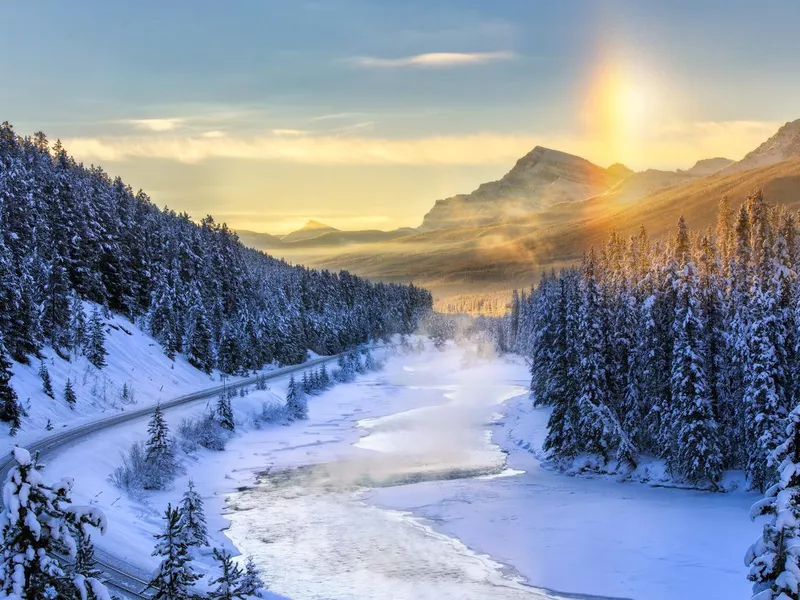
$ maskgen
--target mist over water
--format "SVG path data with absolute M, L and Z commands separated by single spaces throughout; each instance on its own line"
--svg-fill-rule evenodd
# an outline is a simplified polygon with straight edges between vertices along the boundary
M 387 371 L 370 384 L 382 386 L 387 394 L 395 395 L 399 412 L 358 421 L 363 434 L 348 456 L 340 460 L 290 469 L 274 469 L 264 474 L 259 485 L 230 497 L 230 518 L 232 522 L 228 535 L 243 552 L 251 554 L 266 574 L 271 589 L 295 599 L 357 600 L 382 599 L 426 599 L 543 598 L 550 597 L 523 585 L 507 568 L 470 551 L 460 541 L 435 532 L 411 515 L 367 505 L 360 498 L 366 487 L 407 484 L 412 482 L 499 474 L 504 470 L 505 455 L 491 442 L 487 425 L 493 420 L 499 403 L 526 390 L 515 382 L 494 382 L 463 352 L 452 350 L 445 353 L 393 358 Z M 404 398 L 414 407 L 413 399 L 424 393 L 431 401 L 403 411 Z

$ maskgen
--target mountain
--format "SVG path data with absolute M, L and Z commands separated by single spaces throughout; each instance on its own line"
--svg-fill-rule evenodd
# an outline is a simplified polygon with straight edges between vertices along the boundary
M 359 232 L 342 232 L 320 236 L 309 242 L 286 244 L 276 253 L 331 270 L 348 269 L 363 276 L 394 282 L 412 281 L 433 289 L 441 298 L 461 293 L 488 292 L 532 285 L 542 271 L 575 263 L 590 246 L 601 246 L 612 229 L 624 235 L 635 233 L 643 223 L 654 238 L 670 233 L 682 214 L 694 230 L 714 225 L 719 199 L 726 194 L 735 207 L 755 189 L 763 189 L 767 202 L 800 209 L 800 152 L 797 144 L 800 121 L 783 126 L 778 133 L 737 163 L 720 157 L 701 160 L 687 170 L 669 171 L 650 169 L 635 173 L 620 163 L 604 169 L 582 158 L 539 147 L 518 161 L 512 170 L 500 180 L 483 184 L 474 192 L 437 201 L 418 230 L 406 230 L 390 239 Z M 745 165 L 761 162 L 766 165 L 744 169 Z M 312 255 L 310 244 L 316 244 Z
M 612 170 L 602 168 L 582 158 L 559 151 L 538 146 L 525 156 L 500 180 L 483 184 L 470 194 L 463 194 L 436 201 L 433 208 L 425 215 L 420 230 L 429 231 L 471 225 L 482 225 L 525 216 L 532 212 L 557 203 L 584 199 L 601 193 L 628 175 L 629 171 L 620 165 Z
M 301 229 L 292 232 L 282 237 L 281 241 L 285 243 L 290 243 L 308 240 L 316 238 L 327 233 L 337 232 L 340 230 L 313 220 L 309 220 Z
M 736 162 L 730 159 L 721 157 L 716 157 L 714 158 L 698 160 L 693 167 L 687 170 L 678 170 L 677 172 L 699 177 L 710 175 L 718 172 Z
M 237 230 L 237 234 L 241 242 L 247 246 L 263 250 L 267 250 L 281 247 L 282 243 L 280 237 L 265 233 L 255 232 L 247 230 Z
M 741 160 L 727 167 L 724 172 L 731 173 L 775 164 L 800 156 L 800 119 L 787 123 L 779 129 L 777 133 L 753 151 L 749 153 Z

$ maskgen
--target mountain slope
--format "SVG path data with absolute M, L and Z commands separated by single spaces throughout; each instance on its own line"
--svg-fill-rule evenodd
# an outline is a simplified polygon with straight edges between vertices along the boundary
M 748 154 L 740 161 L 726 168 L 723 172 L 730 173 L 776 164 L 793 158 L 800 157 L 800 119 L 787 123 L 779 129 L 777 133 L 757 148 Z
M 604 169 L 582 158 L 559 151 L 538 146 L 519 160 L 511 171 L 498 181 L 483 184 L 472 193 L 459 195 L 437 201 L 431 211 L 425 215 L 420 230 L 425 231 L 438 230 L 461 226 L 486 224 L 523 216 L 556 203 L 579 200 L 599 194 L 611 187 L 628 173 L 619 169 L 610 170 Z

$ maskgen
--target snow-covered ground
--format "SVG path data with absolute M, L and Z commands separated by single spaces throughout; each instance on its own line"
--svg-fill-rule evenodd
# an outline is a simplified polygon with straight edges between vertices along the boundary
M 234 543 L 240 551 L 255 556 L 271 589 L 293 599 L 458 599 L 562 597 L 540 589 L 642 600 L 726 600 L 748 594 L 742 555 L 758 531 L 746 514 L 756 495 L 744 493 L 716 494 L 562 475 L 542 468 L 534 453 L 543 436 L 546 412 L 529 410 L 526 366 L 516 359 L 484 360 L 452 346 L 445 351 L 391 356 L 384 371 L 364 376 L 311 399 L 309 421 L 255 430 L 248 416 L 265 400 L 285 397 L 286 379 L 269 382 L 272 389 L 233 400 L 240 433 L 223 452 L 202 451 L 187 462 L 187 474 L 176 481 L 174 489 L 134 501 L 117 491 L 106 478 L 120 462 L 119 453 L 146 436 L 146 418 L 94 436 L 51 459 L 46 473 L 76 476 L 75 500 L 101 506 L 109 517 L 109 531 L 97 544 L 146 571 L 157 563 L 150 553 L 166 502 L 176 502 L 190 476 L 205 499 L 210 526 L 218 543 Z M 167 419 L 174 428 L 184 416 L 202 413 L 204 402 L 167 411 Z
M 7 436 L 8 425 L 0 422 L 0 451 L 4 456 L 15 445 L 25 446 L 65 428 L 89 422 L 100 417 L 150 405 L 179 396 L 221 385 L 221 377 L 218 371 L 208 375 L 190 365 L 184 356 L 178 354 L 174 361 L 168 358 L 159 344 L 150 336 L 123 316 L 113 314 L 108 318 L 104 318 L 106 335 L 107 365 L 101 370 L 96 369 L 82 354 L 66 361 L 50 348 L 44 348 L 42 362 L 32 357 L 30 364 L 13 363 L 11 384 L 28 413 L 22 420 L 22 427 L 15 437 Z M 39 370 L 43 361 L 50 375 L 55 398 L 50 398 L 44 393 Z M 67 379 L 71 381 L 77 397 L 76 405 L 71 408 L 64 398 L 64 391 Z M 94 306 L 87 302 L 85 306 L 88 315 Z M 49 422 L 53 430 L 45 429 Z M 128 397 L 123 399 L 124 387 Z M 227 378 L 232 382 L 241 378 Z

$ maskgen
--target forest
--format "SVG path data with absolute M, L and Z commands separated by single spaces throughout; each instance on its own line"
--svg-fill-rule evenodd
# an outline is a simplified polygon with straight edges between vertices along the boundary
M 216 368 L 231 375 L 252 371 L 270 363 L 291 364 L 304 361 L 308 349 L 321 354 L 334 354 L 367 341 L 414 331 L 421 314 L 433 306 L 429 291 L 410 285 L 372 283 L 344 271 L 336 273 L 294 266 L 242 245 L 234 232 L 208 215 L 197 224 L 186 214 L 158 208 L 143 191 L 135 192 L 118 177 L 112 178 L 100 167 L 78 164 L 57 141 L 52 147 L 43 133 L 21 138 L 7 122 L 0 125 L 0 419 L 18 424 L 21 409 L 9 384 L 11 359 L 27 363 L 48 345 L 65 358 L 81 352 L 99 369 L 104 366 L 103 311 L 123 314 L 152 334 L 170 358 L 182 352 L 195 367 L 209 373 Z M 83 307 L 87 301 L 102 308 L 87 316 Z
M 627 239 L 613 232 L 604 247 L 587 252 L 580 266 L 544 275 L 535 290 L 515 294 L 499 345 L 530 358 L 532 395 L 536 404 L 553 406 L 545 448 L 557 464 L 568 469 L 577 457 L 589 455 L 623 469 L 636 467 L 643 455 L 660 457 L 674 479 L 714 490 L 725 469 L 744 469 L 751 488 L 763 491 L 776 479 L 776 451 L 785 441 L 789 415 L 797 404 L 800 384 L 798 325 L 800 321 L 800 290 L 796 275 L 800 260 L 800 234 L 796 215 L 780 206 L 771 206 L 761 192 L 756 192 L 737 210 L 722 198 L 715 231 L 693 232 L 681 218 L 672 239 L 652 242 L 644 229 Z

